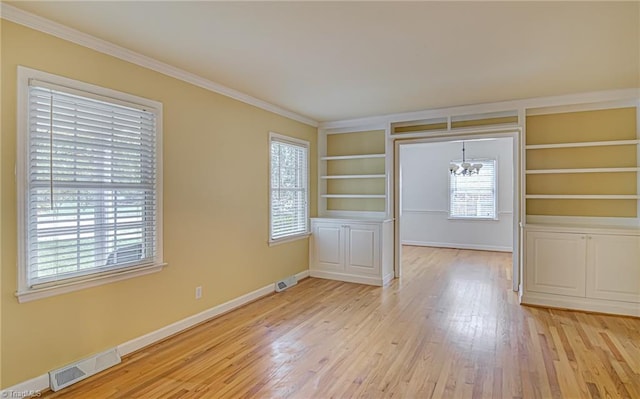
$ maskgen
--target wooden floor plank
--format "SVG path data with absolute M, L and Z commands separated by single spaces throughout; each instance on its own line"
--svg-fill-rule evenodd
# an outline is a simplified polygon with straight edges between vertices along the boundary
M 511 254 L 506 253 L 406 246 L 403 250 L 403 277 L 383 288 L 310 278 L 281 293 L 271 295 L 129 356 L 119 365 L 57 393 L 45 392 L 44 398 L 353 398 L 609 398 L 640 397 L 640 319 L 520 306 L 511 288 Z

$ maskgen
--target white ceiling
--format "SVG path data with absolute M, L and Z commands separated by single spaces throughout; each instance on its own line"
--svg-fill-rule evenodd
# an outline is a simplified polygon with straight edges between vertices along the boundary
M 495 2 L 144 2 L 49 2 L 9 2 L 14 6 L 130 49 L 318 121 L 328 121 L 469 104 L 620 88 L 640 87 L 640 2 Z

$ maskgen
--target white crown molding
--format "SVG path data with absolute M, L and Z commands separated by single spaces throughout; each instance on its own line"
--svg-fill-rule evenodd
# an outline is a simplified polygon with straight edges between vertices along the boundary
M 517 100 L 449 107 L 410 112 L 343 120 L 323 122 L 319 124 L 319 129 L 343 129 L 365 125 L 378 125 L 383 126 L 393 123 L 412 121 L 434 118 L 484 114 L 501 114 L 508 111 L 527 110 L 527 115 L 534 113 L 539 109 L 543 109 L 545 113 L 549 113 L 551 107 L 563 107 L 588 104 L 615 104 L 628 106 L 631 102 L 637 102 L 640 97 L 640 88 L 621 89 L 591 92 L 554 96 L 533 98 Z
M 27 12 L 15 7 L 4 3 L 0 3 L 0 17 L 4 19 L 42 32 L 120 59 L 183 81 L 242 102 L 279 115 L 314 127 L 318 126 L 319 122 L 310 118 L 233 89 L 178 68 L 101 39 L 47 19 Z

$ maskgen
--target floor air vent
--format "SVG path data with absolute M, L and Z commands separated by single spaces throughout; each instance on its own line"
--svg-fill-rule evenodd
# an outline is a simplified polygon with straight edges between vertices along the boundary
M 56 370 L 49 371 L 50 387 L 53 391 L 57 391 L 95 374 L 121 362 L 120 357 L 115 348 Z
M 280 292 L 292 286 L 297 284 L 297 279 L 295 275 L 293 275 L 285 279 L 279 281 L 275 283 L 275 290 L 276 292 Z

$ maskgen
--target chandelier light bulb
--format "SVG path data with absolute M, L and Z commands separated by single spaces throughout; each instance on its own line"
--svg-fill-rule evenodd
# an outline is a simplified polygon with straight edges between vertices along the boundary
M 462 153 L 462 162 L 459 166 L 457 163 L 450 163 L 449 170 L 451 175 L 460 176 L 458 175 L 466 176 L 470 176 L 476 174 L 478 174 L 483 165 L 480 163 L 471 163 L 466 161 L 465 154 L 465 146 L 463 140 Z

